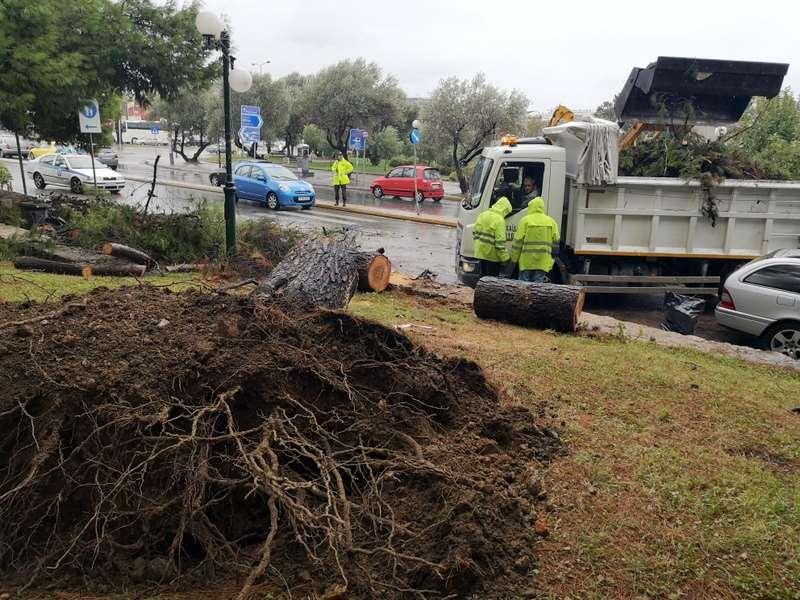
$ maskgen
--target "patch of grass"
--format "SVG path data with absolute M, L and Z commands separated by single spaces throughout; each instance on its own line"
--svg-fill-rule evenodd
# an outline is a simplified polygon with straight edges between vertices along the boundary
M 16 204 L 0 201 L 0 223 L 19 227 L 23 225 L 23 215 L 21 209 Z
M 800 417 L 789 409 L 800 406 L 800 377 L 797 373 L 745 363 L 737 359 L 639 342 L 620 336 L 596 339 L 556 334 L 478 320 L 468 308 L 396 293 L 358 295 L 351 304 L 350 311 L 394 326 L 409 322 L 436 327 L 407 329 L 412 338 L 443 354 L 465 356 L 478 362 L 507 399 L 553 415 L 572 454 L 553 463 L 545 477 L 552 507 L 550 536 L 541 545 L 537 586 L 543 598 L 800 598 Z
M 99 287 L 112 289 L 120 287 L 139 285 L 143 283 L 169 287 L 175 291 L 179 291 L 200 285 L 197 274 L 181 274 L 149 275 L 139 280 L 129 277 L 93 277 L 86 279 L 79 277 L 17 270 L 9 262 L 0 262 L 0 302 L 13 302 L 30 301 L 41 302 L 55 300 L 66 295 L 83 295 Z

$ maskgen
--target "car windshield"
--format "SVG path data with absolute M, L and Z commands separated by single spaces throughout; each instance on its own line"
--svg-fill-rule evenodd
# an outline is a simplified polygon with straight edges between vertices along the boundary
M 288 169 L 280 165 L 272 164 L 266 164 L 268 165 L 263 165 L 270 177 L 271 177 L 277 180 L 284 180 L 293 181 L 298 180 L 298 177 Z
M 65 158 L 66 159 L 70 168 L 75 169 L 88 169 L 92 168 L 92 162 L 90 156 L 70 156 Z
M 463 204 L 464 208 L 469 209 L 476 208 L 480 204 L 482 195 L 490 172 L 493 165 L 493 159 L 485 157 L 481 157 L 476 165 L 470 182 L 469 191 L 469 195 Z

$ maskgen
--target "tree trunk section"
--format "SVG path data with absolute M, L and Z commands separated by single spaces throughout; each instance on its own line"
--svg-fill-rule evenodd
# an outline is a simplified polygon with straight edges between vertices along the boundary
M 539 329 L 551 329 L 561 332 L 574 332 L 583 306 L 585 293 L 582 287 L 550 284 L 538 284 L 491 277 L 484 277 L 479 280 L 475 289 L 473 306 L 475 314 L 480 318 L 496 320 Z
M 146 265 L 130 264 L 97 264 L 90 267 L 91 269 L 91 274 L 97 276 L 126 276 L 139 277 L 143 276 L 146 270 Z
M 140 265 L 151 266 L 155 264 L 155 262 L 150 256 L 143 252 L 132 247 L 121 244 L 108 242 L 110 243 L 103 244 L 102 251 L 105 254 L 120 258 L 124 258 Z
M 260 283 L 255 293 L 258 298 L 273 300 L 292 310 L 307 310 L 316 308 L 339 309 L 345 308 L 355 292 L 358 285 L 358 277 L 359 253 L 351 243 L 342 239 L 324 238 L 311 238 L 294 247 L 275 268 L 270 275 Z
M 70 263 L 32 257 L 17 257 L 13 263 L 16 268 L 22 270 L 33 270 L 42 271 L 50 273 L 72 275 L 82 276 L 87 278 L 91 276 L 93 271 L 89 265 L 78 263 Z
M 391 262 L 384 254 L 383 247 L 375 252 L 360 252 L 357 257 L 358 265 L 358 290 L 362 292 L 383 292 L 388 286 L 391 273 Z

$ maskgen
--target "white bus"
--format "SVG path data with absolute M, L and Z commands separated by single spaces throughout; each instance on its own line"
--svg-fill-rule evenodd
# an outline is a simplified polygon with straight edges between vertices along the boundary
M 133 144 L 164 145 L 169 145 L 169 135 L 167 131 L 163 129 L 158 121 L 130 120 L 122 120 L 120 124 L 121 143 Z

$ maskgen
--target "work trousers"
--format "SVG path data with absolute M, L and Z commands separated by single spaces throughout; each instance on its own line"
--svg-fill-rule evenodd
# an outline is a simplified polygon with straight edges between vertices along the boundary
M 537 283 L 545 283 L 547 273 L 542 270 L 525 270 L 519 272 L 519 280 L 522 281 Z
M 342 185 L 334 185 L 335 195 L 335 203 L 338 207 L 339 202 L 340 192 L 341 189 L 342 203 L 345 207 L 347 200 L 346 185 L 342 184 Z

